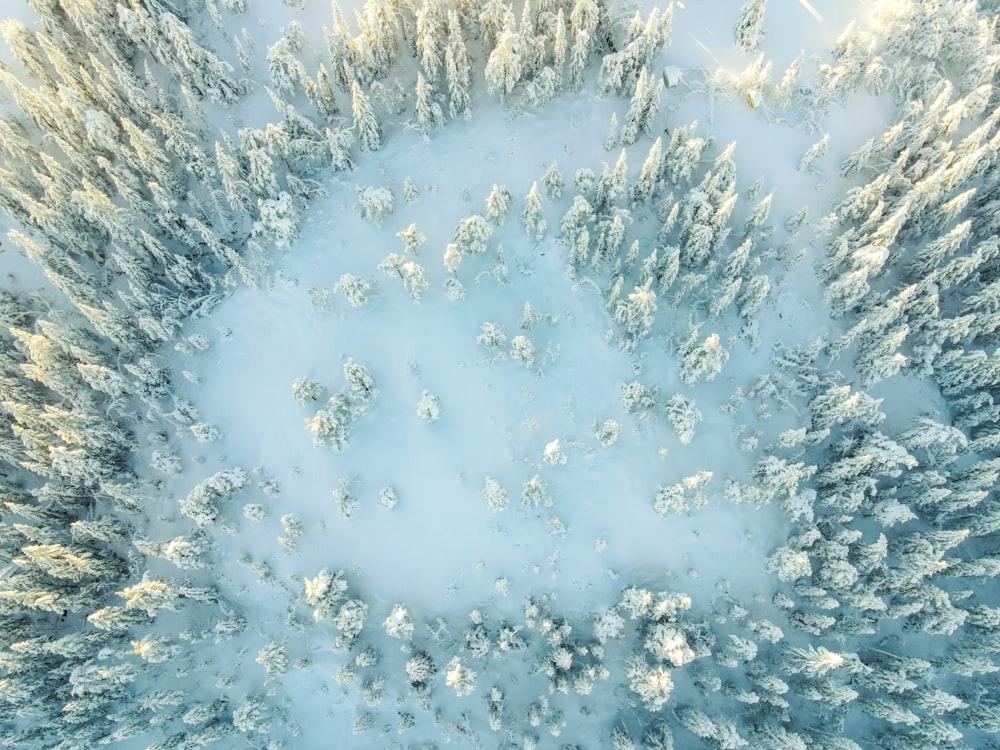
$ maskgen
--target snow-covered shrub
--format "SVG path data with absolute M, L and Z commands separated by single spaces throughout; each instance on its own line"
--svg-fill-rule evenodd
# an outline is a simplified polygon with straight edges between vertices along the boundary
M 159 553 L 164 558 L 183 570 L 197 569 L 207 567 L 203 557 L 210 548 L 211 544 L 208 536 L 203 532 L 199 531 L 194 533 L 175 537 L 163 544 Z
M 417 686 L 427 684 L 436 672 L 432 659 L 426 652 L 421 651 L 413 655 L 407 662 L 405 666 L 405 670 L 410 682 L 411 686 Z
M 671 512 L 680 514 L 685 512 L 690 509 L 687 503 L 685 490 L 682 484 L 678 483 L 670 486 L 660 486 L 658 489 L 654 499 L 654 510 L 661 515 Z
M 643 750 L 673 750 L 674 747 L 672 734 L 668 724 L 665 719 L 657 718 L 647 725 L 642 737 L 642 742 Z
M 621 616 L 616 608 L 612 607 L 599 613 L 595 618 L 593 632 L 598 641 L 603 644 L 609 640 L 616 640 L 620 638 L 624 635 L 625 621 Z
M 682 630 L 674 623 L 659 622 L 652 625 L 644 641 L 644 648 L 657 658 L 661 660 L 668 661 L 675 667 L 679 667 L 693 660 L 697 654 L 689 646 Z
M 531 367 L 534 363 L 535 349 L 534 345 L 526 336 L 518 335 L 511 340 L 511 350 L 510 355 L 512 359 L 520 361 L 524 363 L 526 367 Z
M 287 549 L 292 550 L 296 549 L 297 541 L 304 533 L 304 528 L 298 517 L 293 514 L 287 514 L 280 517 L 280 521 L 286 536 L 278 538 L 279 543 Z
M 404 289 L 414 302 L 420 302 L 423 294 L 429 287 L 423 267 L 415 261 L 397 253 L 392 253 L 377 267 L 389 276 L 396 275 L 402 280 Z
M 622 406 L 630 412 L 642 415 L 646 415 L 656 407 L 656 394 L 654 390 L 647 387 L 637 381 L 622 384 L 620 389 Z
M 343 273 L 334 286 L 333 291 L 344 295 L 348 302 L 353 307 L 362 307 L 369 302 L 373 287 L 371 281 L 355 276 L 349 273 Z
M 197 423 L 189 426 L 189 430 L 199 442 L 206 443 L 215 442 L 222 439 L 223 433 L 214 425 L 207 423 Z
M 218 516 L 217 503 L 228 499 L 249 482 L 249 475 L 239 467 L 221 471 L 199 484 L 184 498 L 179 500 L 181 512 L 201 526 L 213 523 Z
M 358 502 L 355 496 L 345 485 L 331 492 L 333 499 L 344 518 L 349 519 L 353 516 L 356 511 L 358 506 Z
M 727 645 L 715 654 L 716 662 L 724 667 L 737 668 L 743 663 L 756 659 L 758 651 L 757 645 L 753 641 L 733 634 L 729 634 Z
M 312 579 L 304 578 L 304 597 L 307 603 L 314 607 L 313 618 L 318 621 L 332 617 L 335 608 L 343 599 L 347 591 L 348 587 L 343 571 L 337 571 L 334 575 L 324 568 Z
M 165 662 L 177 655 L 182 650 L 180 644 L 174 643 L 168 638 L 148 635 L 139 640 L 130 640 L 131 652 L 145 661 L 152 664 Z
M 283 643 L 276 641 L 272 641 L 264 646 L 259 652 L 255 660 L 259 664 L 264 666 L 268 679 L 285 673 L 288 668 L 288 658 L 287 647 Z
M 773 644 L 777 643 L 784 638 L 784 634 L 780 627 L 770 621 L 766 620 L 751 620 L 747 622 L 747 626 L 748 630 L 756 635 L 761 640 Z
M 398 503 L 398 499 L 395 491 L 392 487 L 386 486 L 380 489 L 378 496 L 378 501 L 380 505 L 390 510 L 394 509 Z
M 397 604 L 393 608 L 390 614 L 383 623 L 387 634 L 392 637 L 407 641 L 412 639 L 415 627 L 412 619 L 407 609 L 402 605 Z
M 344 365 L 343 370 L 348 390 L 348 396 L 351 402 L 352 411 L 360 415 L 369 408 L 377 392 L 374 381 L 367 368 L 357 362 L 350 357 Z
M 243 515 L 249 520 L 254 523 L 258 523 L 266 519 L 268 514 L 267 508 L 264 505 L 255 503 L 249 503 L 244 506 L 243 511 Z
M 341 606 L 333 620 L 334 625 L 338 628 L 340 632 L 334 644 L 336 649 L 349 649 L 356 641 L 366 621 L 368 609 L 367 604 L 358 599 L 350 599 Z
M 440 418 L 440 398 L 424 389 L 417 407 L 417 415 L 420 419 L 428 421 L 434 421 Z
M 363 695 L 366 705 L 370 707 L 375 707 L 381 704 L 384 696 L 386 678 L 382 675 L 377 675 L 371 679 L 362 682 L 359 688 L 359 692 Z
M 601 446 L 605 447 L 609 447 L 615 444 L 619 438 L 621 430 L 620 424 L 614 420 L 606 420 L 602 425 L 595 422 L 593 426 L 593 431 Z
M 255 239 L 269 239 L 278 250 L 285 250 L 298 237 L 298 225 L 299 215 L 290 195 L 284 191 L 279 194 L 278 199 L 259 199 L 258 204 L 260 220 L 254 223 L 252 233 Z
M 140 581 L 116 593 L 125 600 L 125 610 L 138 609 L 143 611 L 150 617 L 155 617 L 159 609 L 175 610 L 179 592 L 166 581 L 150 578 L 148 570 Z
M 324 388 L 319 382 L 305 378 L 299 378 L 292 382 L 292 389 L 293 397 L 299 405 L 305 407 L 310 403 L 318 400 L 322 395 Z
M 631 738 L 626 730 L 619 726 L 617 726 L 611 729 L 610 740 L 610 746 L 611 750 L 636 750 L 636 744 Z
M 394 196 L 389 188 L 369 186 L 358 186 L 356 190 L 358 202 L 355 207 L 361 217 L 368 219 L 377 226 L 381 226 L 383 220 L 394 211 Z
M 535 507 L 541 505 L 549 506 L 553 503 L 547 492 L 545 483 L 541 480 L 539 476 L 535 475 L 529 480 L 525 481 L 522 485 L 521 499 L 524 505 L 530 507 Z
M 340 451 L 347 443 L 348 432 L 354 421 L 350 402 L 342 394 L 336 394 L 329 399 L 326 408 L 317 411 L 315 415 L 306 421 L 306 428 L 313 436 L 313 444 L 318 447 L 329 446 Z
M 404 180 L 403 187 L 404 197 L 407 203 L 412 203 L 420 196 L 420 188 L 414 183 L 410 177 L 406 177 Z
M 179 474 L 182 470 L 182 465 L 179 457 L 174 453 L 167 451 L 160 451 L 154 450 L 151 455 L 150 465 L 155 469 L 165 474 L 172 475 Z
M 459 301 L 465 298 L 467 293 L 463 284 L 456 278 L 448 278 L 443 283 L 447 298 L 452 301 Z
M 493 347 L 501 347 L 507 340 L 506 334 L 501 327 L 491 322 L 482 323 L 480 335 L 476 337 L 476 342 L 482 346 Z
M 486 477 L 482 494 L 486 500 L 488 509 L 492 513 L 501 512 L 507 509 L 508 505 L 508 496 L 506 491 L 493 477 Z
M 456 656 L 451 659 L 446 668 L 445 677 L 446 685 L 454 689 L 456 696 L 460 697 L 468 695 L 474 691 L 477 677 L 477 673 L 463 664 L 460 658 Z
M 375 716 L 369 711 L 359 713 L 352 726 L 352 733 L 357 734 L 362 734 L 373 728 L 375 724 Z
M 559 439 L 547 443 L 543 451 L 543 461 L 550 465 L 562 465 L 567 463 L 567 458 L 561 447 Z
M 499 732 L 501 728 L 505 706 L 505 695 L 499 687 L 494 686 L 490 691 L 486 699 L 488 722 L 491 730 L 495 732 Z
M 702 419 L 702 412 L 695 407 L 694 399 L 689 399 L 681 394 L 675 394 L 665 404 L 666 413 L 675 433 L 682 444 L 687 445 L 694 436 L 696 426 Z
M 263 696 L 259 695 L 249 695 L 244 700 L 233 712 L 233 724 L 241 731 L 248 734 L 255 733 L 265 734 L 270 726 L 273 718 L 271 709 Z

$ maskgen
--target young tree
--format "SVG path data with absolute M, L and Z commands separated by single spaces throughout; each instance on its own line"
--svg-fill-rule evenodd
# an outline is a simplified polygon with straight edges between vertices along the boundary
M 495 225 L 499 226 L 505 218 L 509 210 L 511 199 L 511 193 L 505 186 L 501 186 L 494 184 L 492 189 L 486 200 L 487 216 Z
M 521 220 L 529 237 L 535 240 L 540 240 L 544 234 L 547 225 L 542 213 L 542 206 L 541 199 L 537 190 L 537 182 L 533 182 L 529 193 L 525 199 L 525 204 L 521 214 Z

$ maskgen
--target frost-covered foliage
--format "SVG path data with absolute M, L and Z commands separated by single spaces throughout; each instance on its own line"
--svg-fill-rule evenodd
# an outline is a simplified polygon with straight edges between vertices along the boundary
M 366 413 L 371 406 L 377 394 L 373 378 L 364 366 L 349 358 L 343 368 L 346 388 L 330 397 L 325 407 L 317 411 L 310 419 L 306 420 L 306 429 L 312 434 L 314 446 L 330 446 L 337 450 L 341 450 L 347 445 L 349 432 L 357 420 Z M 322 391 L 320 384 L 304 379 L 298 379 L 293 384 L 293 395 L 304 405 L 317 399 Z
M 422 393 L 421 398 L 417 405 L 417 415 L 420 419 L 428 421 L 435 421 L 440 418 L 441 410 L 440 401 L 438 397 L 425 390 Z
M 486 501 L 488 510 L 492 513 L 502 512 L 508 508 L 508 499 L 507 492 L 499 482 L 491 477 L 486 477 L 482 494 Z
M 346 273 L 341 275 L 333 289 L 336 292 L 344 295 L 348 302 L 353 307 L 362 307 L 369 303 L 373 288 L 373 284 L 368 280 Z
M 369 219 L 377 226 L 381 226 L 385 218 L 394 212 L 394 196 L 388 188 L 383 187 L 367 186 L 363 187 L 359 186 L 357 190 L 357 200 L 356 209 L 361 217 Z
M 235 468 L 221 471 L 197 485 L 186 497 L 178 500 L 182 513 L 193 520 L 201 527 L 212 523 L 218 518 L 219 512 L 218 503 L 228 500 L 238 491 L 246 486 L 249 481 L 249 475 L 243 469 Z

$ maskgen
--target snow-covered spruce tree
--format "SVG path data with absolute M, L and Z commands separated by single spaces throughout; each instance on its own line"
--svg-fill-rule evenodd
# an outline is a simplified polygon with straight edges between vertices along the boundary
M 506 217 L 509 210 L 512 196 L 510 192 L 505 186 L 501 186 L 494 184 L 490 193 L 486 200 L 487 217 L 498 227 Z
M 540 240 L 544 234 L 547 225 L 542 213 L 542 207 L 541 198 L 538 193 L 537 188 L 537 182 L 533 182 L 530 190 L 525 199 L 525 204 L 521 214 L 521 220 L 529 237 L 535 240 Z
M 374 111 L 366 95 L 356 81 L 351 84 L 352 107 L 354 122 L 354 126 L 357 131 L 361 151 L 377 151 L 381 146 L 381 130 Z
M 425 137 L 429 136 L 430 132 L 444 126 L 444 116 L 439 103 L 435 101 L 433 87 L 424 79 L 422 74 L 418 72 L 415 93 L 415 104 L 416 128 Z
M 356 186 L 357 201 L 355 208 L 360 216 L 369 220 L 378 227 L 382 226 L 382 221 L 394 211 L 394 195 L 388 188 L 371 186 Z

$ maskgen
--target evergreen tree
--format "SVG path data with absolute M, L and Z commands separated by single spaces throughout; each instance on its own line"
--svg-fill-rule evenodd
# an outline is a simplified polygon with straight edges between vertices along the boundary
M 444 123 L 444 118 L 440 105 L 433 99 L 433 89 L 424 79 L 422 74 L 418 71 L 416 86 L 416 122 L 418 131 L 424 136 L 428 136 L 431 130 L 442 127 Z
M 352 108 L 354 120 L 354 127 L 358 134 L 359 143 L 362 151 L 377 151 L 381 146 L 381 131 L 373 109 L 367 97 L 355 80 L 351 85 L 352 103 Z
M 462 118 L 468 120 L 471 116 L 470 106 L 471 102 L 469 91 L 471 83 L 471 73 L 466 46 L 462 37 L 461 28 L 457 11 L 449 9 L 448 22 L 449 34 L 447 46 L 445 50 L 445 70 L 449 94 L 449 113 L 452 119 Z

